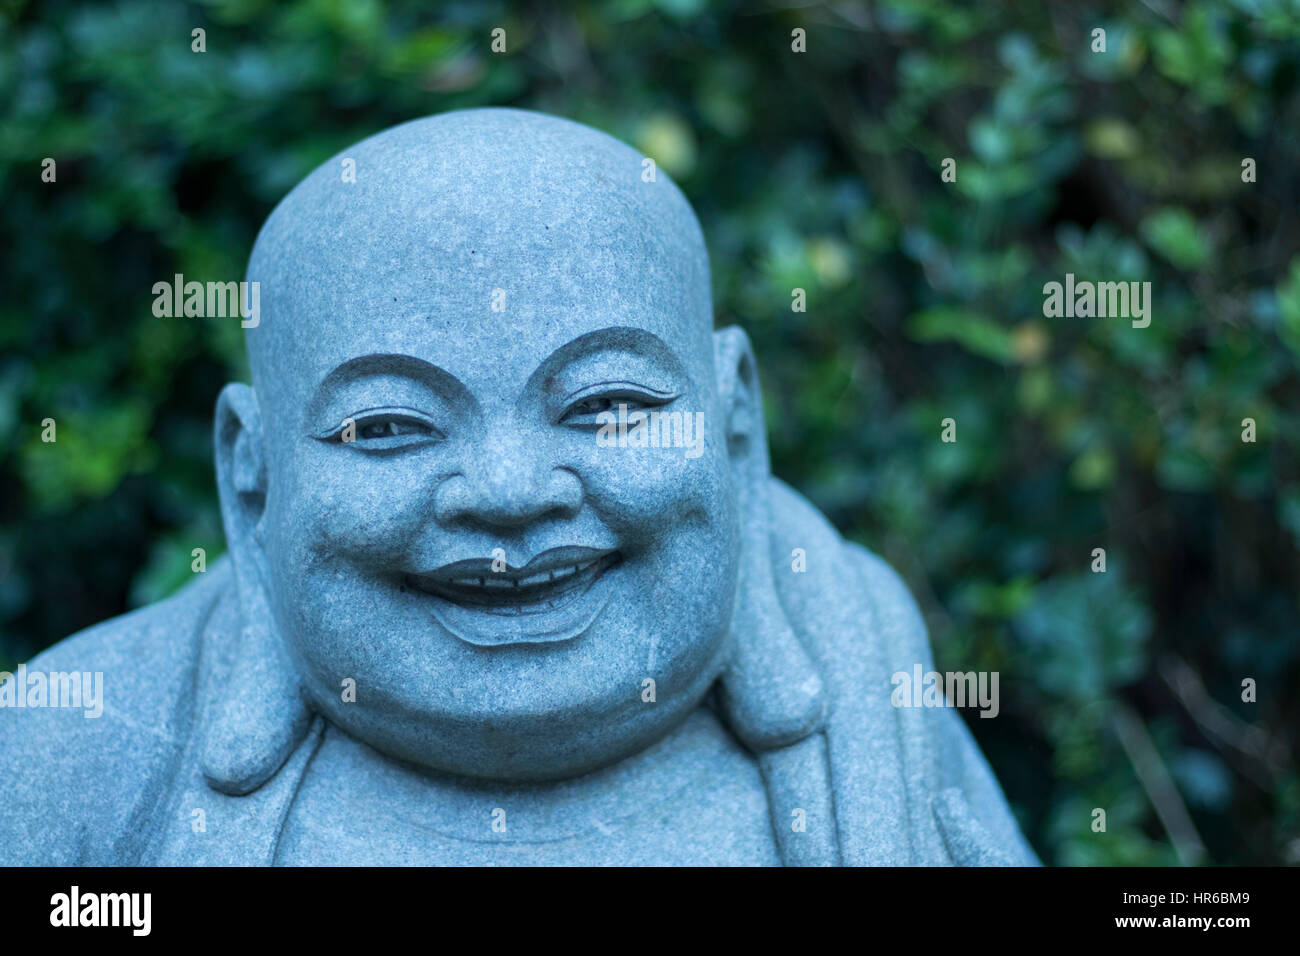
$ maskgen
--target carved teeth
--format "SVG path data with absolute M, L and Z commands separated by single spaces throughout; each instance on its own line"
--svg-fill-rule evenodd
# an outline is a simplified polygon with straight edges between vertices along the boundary
M 504 575 L 493 577 L 461 577 L 450 579 L 452 584 L 469 587 L 526 587 L 564 579 L 591 568 L 596 562 L 582 563 L 535 573 L 518 579 Z
M 495 578 L 471 577 L 453 578 L 450 583 L 458 586 L 501 589 L 533 586 L 565 579 L 591 566 L 587 565 L 583 567 L 573 566 L 530 575 L 521 579 L 503 577 Z
M 428 593 L 465 609 L 515 617 L 556 611 L 568 605 L 582 594 L 604 567 L 616 560 L 604 555 L 597 558 L 560 566 L 547 567 L 531 573 L 513 569 L 491 574 L 477 567 L 467 574 L 468 568 L 458 576 L 408 575 L 404 586 Z

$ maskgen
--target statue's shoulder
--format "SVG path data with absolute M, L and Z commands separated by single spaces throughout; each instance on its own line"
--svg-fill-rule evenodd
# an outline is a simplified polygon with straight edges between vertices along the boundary
M 865 651 L 928 655 L 929 647 L 923 620 L 915 600 L 900 575 L 883 559 L 859 544 L 845 540 L 818 509 L 789 486 L 773 478 L 769 490 L 771 518 L 770 544 L 774 575 L 783 601 L 808 608 L 830 597 L 834 605 L 855 616 L 860 626 L 854 629 L 863 640 L 853 641 Z M 868 620 L 876 624 L 873 635 L 864 632 Z M 881 637 L 874 647 L 867 637 Z
M 880 687 L 889 690 L 889 675 L 920 662 L 927 671 L 931 666 L 931 650 L 924 620 L 916 602 L 903 579 L 886 561 L 857 543 L 845 540 L 814 505 L 784 483 L 772 480 L 769 495 L 771 518 L 770 544 L 774 581 L 790 622 L 823 671 L 844 674 L 870 684 L 857 687 L 858 695 L 875 696 Z
M 1035 856 L 1022 837 L 994 775 L 961 717 L 950 707 L 901 707 L 893 705 L 895 675 L 933 671 L 933 656 L 923 616 L 904 580 L 887 562 L 860 545 L 844 540 L 812 504 L 778 480 L 770 485 L 771 560 L 779 597 L 792 625 L 819 667 L 828 697 L 827 724 L 842 851 L 846 862 L 899 864 L 964 863 L 1036 863 Z
M 22 666 L 10 680 L 14 694 L 0 710 L 0 790 L 5 794 L 5 812 L 0 814 L 0 862 L 24 864 L 114 863 L 132 859 L 142 830 L 188 742 L 202 642 L 212 616 L 233 600 L 233 576 L 226 562 L 219 562 L 171 598 L 90 627 L 56 644 Z

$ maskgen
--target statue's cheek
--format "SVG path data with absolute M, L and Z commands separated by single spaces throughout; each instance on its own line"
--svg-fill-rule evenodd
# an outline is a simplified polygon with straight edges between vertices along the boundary
M 419 533 L 432 508 L 432 495 L 436 477 L 427 463 L 416 456 L 380 458 L 344 449 L 327 449 L 335 454 L 309 456 L 292 499 L 283 503 L 288 528 L 294 528 L 300 547 L 323 557 L 329 554 L 386 563 L 398 560 Z
M 589 504 L 607 516 L 611 525 L 627 527 L 641 525 L 670 527 L 717 499 L 724 493 L 724 477 L 709 458 L 686 459 L 678 449 L 656 449 L 610 448 L 590 457 L 578 472 Z

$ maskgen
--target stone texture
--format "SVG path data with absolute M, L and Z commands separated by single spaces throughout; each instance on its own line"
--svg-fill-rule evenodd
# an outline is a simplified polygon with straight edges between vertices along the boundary
M 0 861 L 24 863 L 272 864 L 983 864 L 1035 862 L 970 734 L 952 709 L 892 707 L 890 675 L 932 665 L 922 619 L 899 577 L 871 553 L 842 540 L 811 505 L 769 475 L 756 361 L 740 329 L 713 330 L 707 251 L 690 205 L 661 171 L 648 182 L 640 154 L 600 132 L 545 115 L 494 108 L 445 114 L 383 131 L 320 166 L 275 209 L 257 239 L 246 278 L 260 284 L 261 318 L 246 332 L 254 382 L 227 386 L 215 412 L 217 475 L 230 554 L 173 599 L 72 636 L 30 662 L 31 669 L 104 672 L 104 716 L 90 720 L 74 709 L 0 709 Z M 646 425 L 617 441 L 612 417 L 653 413 L 656 442 L 638 448 Z M 807 571 L 793 570 L 794 549 L 806 553 Z

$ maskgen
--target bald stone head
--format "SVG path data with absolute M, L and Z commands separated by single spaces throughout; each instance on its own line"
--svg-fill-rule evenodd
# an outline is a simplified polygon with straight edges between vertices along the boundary
M 577 329 L 614 325 L 631 318 L 691 351 L 711 355 L 712 312 L 707 251 L 694 213 L 676 186 L 658 170 L 648 183 L 642 155 L 604 133 L 561 118 L 513 109 L 478 109 L 450 113 L 405 123 L 364 140 L 317 168 L 276 207 L 258 236 L 246 277 L 261 284 L 262 323 L 246 332 L 256 387 L 264 398 L 275 401 L 287 371 L 297 380 L 311 379 L 353 352 L 359 336 L 379 347 L 404 346 L 414 337 L 445 336 L 469 352 L 493 356 L 482 371 L 501 375 L 499 361 L 510 359 L 510 341 L 524 338 L 555 346 Z M 343 181 L 347 160 L 355 164 L 355 182 Z
M 261 320 L 247 331 L 254 386 L 228 386 L 218 409 L 218 467 L 224 515 L 247 618 L 269 617 L 313 707 L 371 746 L 441 771 L 509 779 L 551 778 L 582 772 L 652 744 L 696 707 L 724 666 L 740 564 L 743 486 L 760 477 L 750 454 L 761 445 L 761 413 L 746 340 L 736 329 L 713 333 L 708 261 L 699 225 L 683 194 L 635 151 L 602 133 L 562 119 L 516 110 L 483 108 L 403 124 L 359 143 L 318 168 L 273 211 L 256 241 L 247 278 L 260 284 Z

